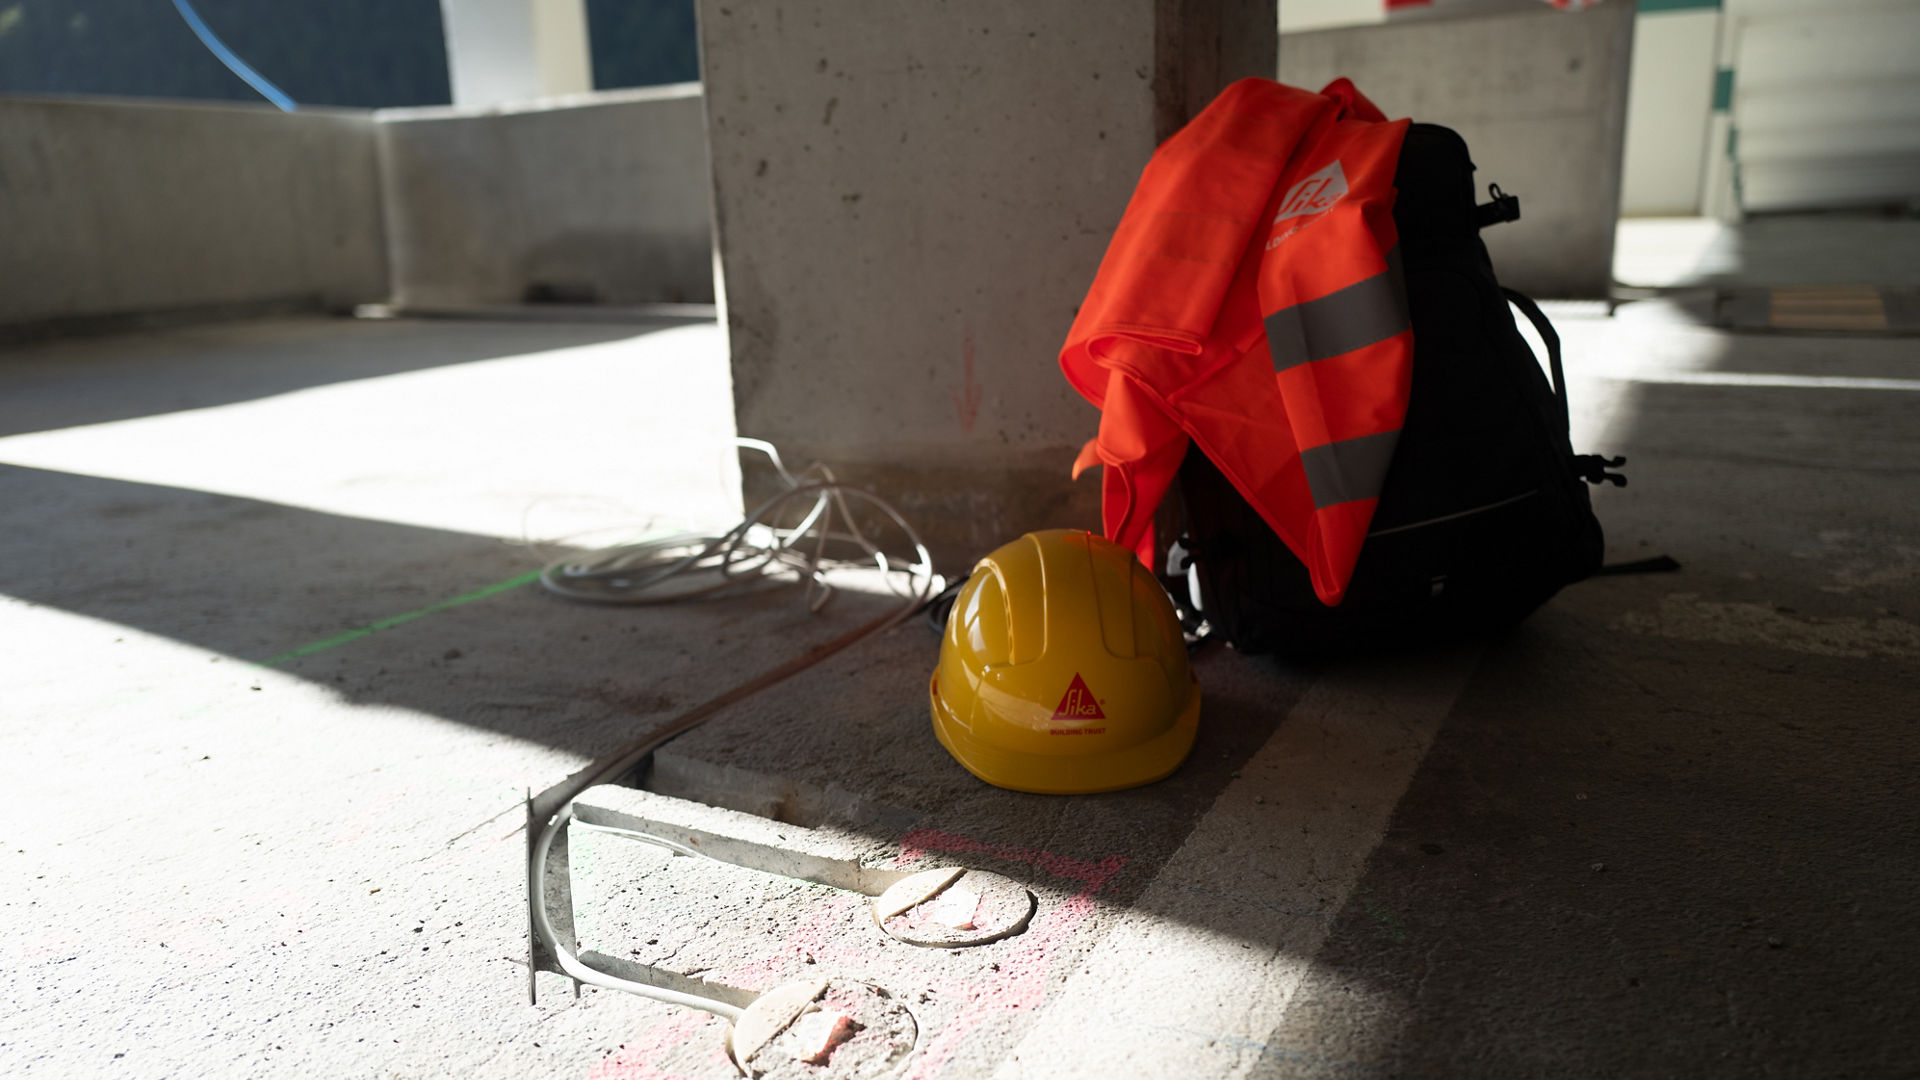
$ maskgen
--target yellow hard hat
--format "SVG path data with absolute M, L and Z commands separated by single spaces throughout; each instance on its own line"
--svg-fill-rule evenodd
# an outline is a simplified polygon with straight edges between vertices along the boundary
M 1054 530 L 1026 534 L 982 559 L 955 599 L 943 637 L 940 661 L 930 681 L 932 723 L 939 741 L 967 769 L 989 784 L 1021 791 L 1057 794 L 1103 792 L 1141 785 L 1166 777 L 1187 757 L 1196 734 L 1200 699 L 1175 611 L 1163 588 L 1128 550 L 1083 530 Z

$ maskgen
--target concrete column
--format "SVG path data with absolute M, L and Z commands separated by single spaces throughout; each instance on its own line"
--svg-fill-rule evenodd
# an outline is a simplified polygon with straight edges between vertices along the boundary
M 700 0 L 703 67 L 738 431 L 778 443 L 795 464 L 819 459 L 897 503 L 929 538 L 944 566 L 957 567 L 1026 529 L 1098 525 L 1098 478 L 1069 481 L 1070 463 L 1099 420 L 1058 373 L 1056 355 L 1157 136 L 1168 132 L 1233 77 L 1273 74 L 1275 5 L 1249 0 L 987 0 L 939 6 L 816 0 Z
M 441 0 L 453 105 L 467 107 L 590 91 L 593 87 L 584 0 Z

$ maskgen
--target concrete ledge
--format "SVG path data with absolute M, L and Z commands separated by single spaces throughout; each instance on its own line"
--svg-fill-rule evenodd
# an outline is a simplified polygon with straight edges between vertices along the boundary
M 317 295 L 210 304 L 199 304 L 159 309 L 64 316 L 17 322 L 0 322 L 0 348 L 60 338 L 84 337 L 161 330 L 176 327 L 329 312 L 344 313 L 346 309 L 329 305 Z
M 363 306 L 355 313 L 372 318 L 399 317 L 491 321 L 587 323 L 649 323 L 661 320 L 688 320 L 711 321 L 717 317 L 717 305 L 694 303 L 669 303 L 621 305 L 533 303 L 517 304 L 398 307 L 384 304 Z

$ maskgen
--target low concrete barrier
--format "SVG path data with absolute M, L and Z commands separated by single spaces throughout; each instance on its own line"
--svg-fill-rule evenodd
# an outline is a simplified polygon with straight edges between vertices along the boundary
M 440 107 L 382 111 L 376 114 L 396 303 L 404 309 L 458 307 L 540 301 L 611 304 L 708 303 L 714 301 L 709 172 L 703 102 L 698 83 L 604 92 L 489 108 Z
M 337 110 L 104 99 L 0 99 L 0 339 L 82 325 L 95 326 L 394 301 L 404 308 L 473 309 L 542 301 L 594 305 L 711 304 L 714 298 L 709 176 L 703 104 L 698 84 L 598 93 L 488 109 Z
M 65 100 L 0 98 L 0 324 L 46 323 L 197 309 L 244 310 L 251 307 L 342 306 L 385 298 L 388 280 L 371 115 L 365 111 L 314 109 L 289 114 L 264 106 L 88 99 Z

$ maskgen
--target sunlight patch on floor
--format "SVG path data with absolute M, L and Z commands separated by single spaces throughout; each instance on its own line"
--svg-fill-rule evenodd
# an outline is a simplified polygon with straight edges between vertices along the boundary
M 0 438 L 0 462 L 251 498 L 347 516 L 514 539 L 553 539 L 584 531 L 733 519 L 740 513 L 724 335 L 712 324 L 663 329 L 623 340 L 510 356 L 308 388 L 243 402 Z

